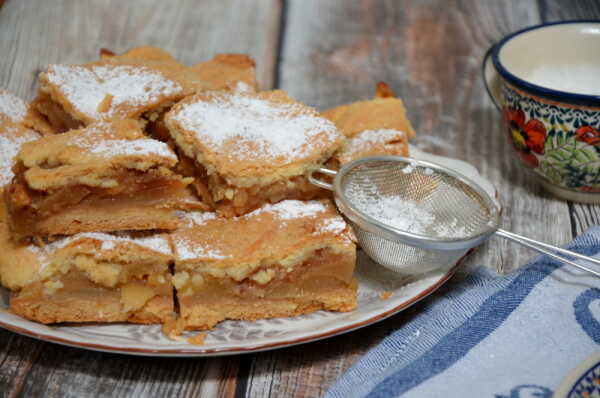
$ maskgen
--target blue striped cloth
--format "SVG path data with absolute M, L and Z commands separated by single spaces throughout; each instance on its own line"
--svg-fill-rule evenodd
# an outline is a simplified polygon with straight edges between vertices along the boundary
M 569 266 L 565 266 L 546 257 L 538 257 L 521 270 L 507 276 L 500 276 L 483 267 L 450 281 L 443 293 L 433 295 L 421 304 L 417 315 L 367 353 L 336 381 L 325 396 L 332 397 L 489 397 L 493 398 L 550 397 L 565 375 L 593 352 L 600 350 L 600 279 Z M 594 256 L 600 252 L 600 227 L 593 227 L 570 243 L 569 248 L 581 253 Z

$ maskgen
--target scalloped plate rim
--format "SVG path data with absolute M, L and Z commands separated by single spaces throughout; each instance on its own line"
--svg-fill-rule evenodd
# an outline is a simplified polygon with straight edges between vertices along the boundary
M 457 269 L 468 255 L 468 253 L 453 266 L 446 270 L 438 270 L 439 274 L 433 276 L 429 273 L 422 276 L 421 280 L 432 279 L 418 290 L 408 295 L 405 299 L 378 311 L 374 311 L 363 319 L 352 322 L 345 322 L 338 320 L 334 320 L 333 325 L 313 332 L 299 332 L 297 337 L 292 336 L 279 339 L 271 338 L 269 342 L 234 346 L 209 348 L 189 344 L 183 345 L 174 341 L 172 347 L 166 348 L 148 349 L 134 343 L 119 345 L 87 342 L 60 330 L 64 326 L 54 327 L 40 324 L 26 320 L 0 308 L 0 327 L 16 333 L 44 341 L 74 347 L 87 349 L 95 351 L 143 356 L 182 357 L 197 357 L 230 355 L 263 351 L 292 346 L 324 339 L 352 331 L 376 323 L 400 312 L 428 296 L 450 279 Z M 473 165 L 461 160 L 430 154 L 411 146 L 411 155 L 416 158 L 450 166 L 478 182 L 495 197 L 497 192 L 493 184 L 481 176 Z M 53 333 L 43 333 L 43 328 L 50 328 Z M 81 327 L 107 326 L 100 324 L 96 325 L 81 325 Z M 11 320 L 10 317 L 17 317 L 18 321 Z M 0 287 L 0 291 L 6 292 L 5 288 Z

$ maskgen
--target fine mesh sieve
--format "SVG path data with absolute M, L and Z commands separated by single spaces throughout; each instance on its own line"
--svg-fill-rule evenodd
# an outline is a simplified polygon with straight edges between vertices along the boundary
M 352 225 L 361 248 L 376 262 L 388 268 L 398 271 L 410 268 L 426 270 L 455 264 L 470 249 L 482 243 L 494 234 L 514 241 L 559 260 L 600 276 L 599 272 L 572 261 L 568 258 L 578 258 L 600 265 L 600 261 L 580 254 L 539 242 L 499 229 L 500 206 L 485 190 L 472 180 L 443 166 L 424 161 L 394 156 L 380 156 L 355 160 L 343 166 L 338 172 L 322 168 L 314 172 L 335 177 L 332 184 L 317 179 L 311 174 L 308 179 L 313 184 L 333 191 L 336 204 Z M 403 217 L 391 217 L 397 207 Z M 414 218 L 404 220 L 407 215 Z M 412 213 L 405 211 L 412 208 Z

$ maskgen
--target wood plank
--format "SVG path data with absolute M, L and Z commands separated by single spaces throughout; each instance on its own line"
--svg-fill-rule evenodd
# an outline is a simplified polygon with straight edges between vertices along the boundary
M 33 0 L 14 0 L 5 3 L 0 12 L 0 86 L 27 98 L 33 97 L 38 72 L 49 63 L 80 63 L 97 59 L 98 50 L 103 47 L 119 52 L 138 45 L 151 45 L 165 48 L 183 62 L 191 64 L 205 60 L 220 52 L 247 52 L 256 59 L 258 78 L 262 88 L 272 87 L 278 40 L 281 4 L 276 0 L 246 2 L 242 5 L 234 0 L 179 1 L 175 3 L 155 0 L 120 1 L 114 0 L 99 2 L 68 0 L 41 2 Z M 87 396 L 218 396 L 229 397 L 234 395 L 239 362 L 237 357 L 201 360 L 141 358 L 92 352 L 45 343 L 0 330 L 0 396 L 82 397 Z
M 257 59 L 258 69 L 257 74 L 262 87 L 271 88 L 276 55 L 280 13 L 280 5 L 277 0 L 257 1 L 240 6 L 236 1 L 207 0 L 200 2 L 192 0 L 180 1 L 175 4 L 156 0 L 86 2 L 74 0 L 64 0 L 40 3 L 33 0 L 8 1 L 0 14 L 0 30 L 2 37 L 0 44 L 0 52 L 3 56 L 0 62 L 0 86 L 28 98 L 33 95 L 38 72 L 49 63 L 81 63 L 97 59 L 99 49 L 103 47 L 119 53 L 135 46 L 144 45 L 158 46 L 169 51 L 184 63 L 192 64 L 211 58 L 215 53 L 232 52 L 246 53 Z
M 542 16 L 545 21 L 553 21 L 583 19 L 596 19 L 600 18 L 600 2 L 593 0 L 578 0 L 574 1 L 562 0 L 556 0 L 550 1 L 546 0 L 542 0 L 541 3 Z M 571 203 L 570 207 L 572 231 L 574 236 L 583 232 L 591 226 L 600 224 L 600 205 L 594 205 Z
M 474 165 L 499 188 L 499 199 L 504 205 L 504 228 L 549 242 L 562 243 L 570 239 L 568 205 L 544 194 L 531 176 L 523 173 L 513 155 L 498 113 L 487 96 L 480 77 L 480 63 L 484 53 L 492 43 L 511 31 L 540 22 L 537 2 L 499 1 L 478 2 L 437 0 L 417 1 L 367 1 L 357 2 L 312 0 L 288 3 L 288 14 L 279 73 L 280 87 L 296 98 L 318 107 L 323 108 L 372 96 L 374 83 L 384 79 L 404 99 L 419 136 L 415 144 L 427 151 L 466 160 Z M 248 396 L 319 396 L 360 355 L 398 327 L 412 315 L 409 310 L 377 325 L 322 342 L 285 350 L 285 354 L 265 353 L 256 355 L 247 379 Z M 532 253 L 495 238 L 468 261 L 468 266 L 484 265 L 495 268 L 511 269 L 532 257 Z M 539 222 L 552 219 L 552 223 Z

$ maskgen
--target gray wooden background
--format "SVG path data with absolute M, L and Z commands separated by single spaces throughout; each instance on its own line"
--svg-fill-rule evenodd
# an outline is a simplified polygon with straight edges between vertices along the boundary
M 600 17 L 600 1 L 544 0 L 369 0 L 246 0 L 126 1 L 39 0 L 0 0 L 0 85 L 30 100 L 36 90 L 36 76 L 47 63 L 82 63 L 95 59 L 101 46 L 119 53 L 139 44 L 163 47 L 186 63 L 197 63 L 219 52 L 246 52 L 257 60 L 260 85 L 264 89 L 278 87 L 312 106 L 327 107 L 372 96 L 375 81 L 386 80 L 404 100 L 419 137 L 413 142 L 426 151 L 462 159 L 473 164 L 496 185 L 505 208 L 503 228 L 554 244 L 563 244 L 599 220 L 598 207 L 560 201 L 546 195 L 532 178 L 522 173 L 502 130 L 499 115 L 486 94 L 479 74 L 482 55 L 492 43 L 513 30 L 546 21 Z M 6 397 L 162 396 L 285 397 L 318 397 L 352 362 L 418 311 L 419 305 L 378 324 L 324 341 L 269 352 L 208 359 L 141 358 L 92 352 L 46 343 L 0 330 L 0 395 Z M 468 259 L 468 268 L 481 265 L 509 270 L 525 262 L 533 254 L 505 242 L 494 239 Z

